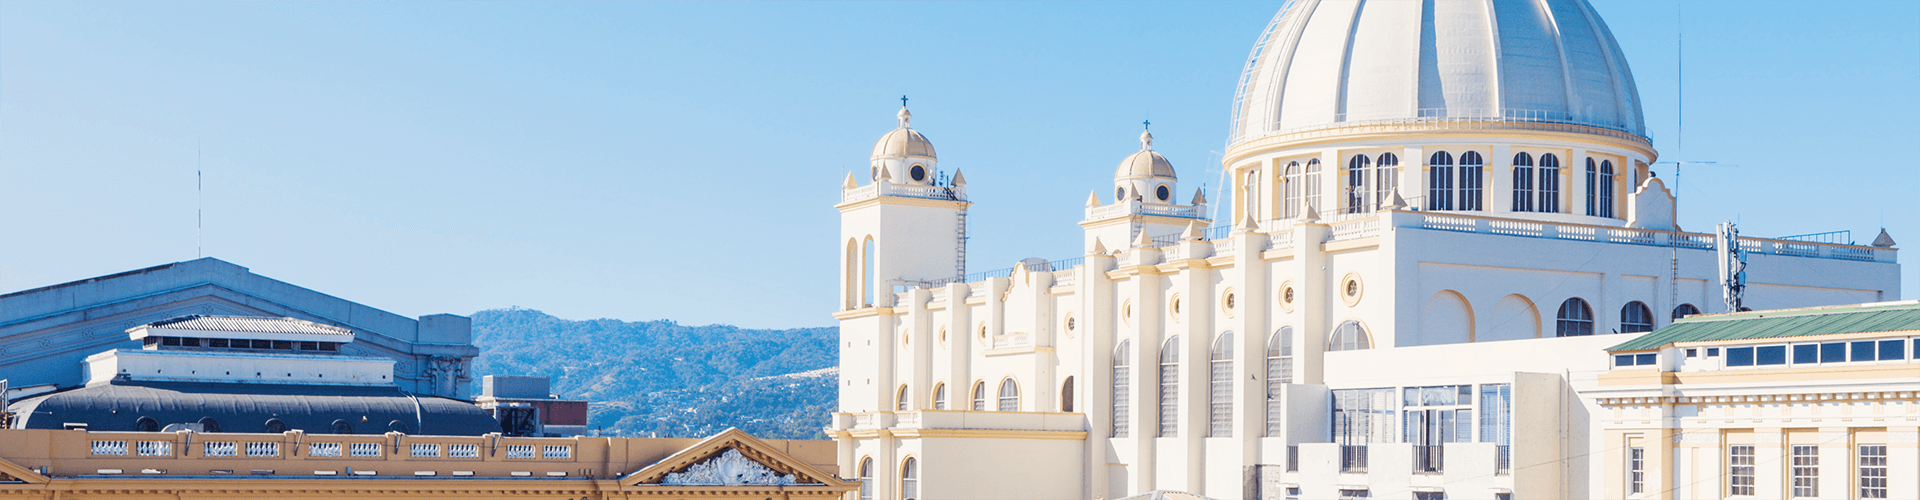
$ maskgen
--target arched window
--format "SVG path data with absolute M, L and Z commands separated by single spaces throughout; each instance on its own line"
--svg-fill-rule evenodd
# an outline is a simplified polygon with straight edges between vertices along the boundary
M 864 239 L 862 252 L 863 264 L 861 276 L 862 299 L 865 306 L 873 306 L 874 300 L 876 283 L 877 279 L 874 274 L 875 251 L 873 238 L 869 236 Z
M 1534 172 L 1532 157 L 1525 152 L 1514 155 L 1512 166 L 1512 198 L 1511 211 L 1518 212 L 1534 212 L 1533 197 L 1534 189 L 1533 176 Z
M 1654 318 L 1650 309 L 1647 305 L 1639 301 L 1631 301 L 1621 309 L 1620 333 L 1632 333 L 1653 331 L 1654 327 Z
M 850 237 L 846 245 L 846 249 L 844 273 L 844 310 L 851 310 L 857 308 L 860 295 L 859 278 L 862 264 L 859 258 L 859 241 Z
M 1218 336 L 1212 347 L 1211 360 L 1209 437 L 1232 437 L 1233 387 L 1233 332 L 1227 331 Z
M 134 427 L 134 432 L 158 432 L 162 429 L 155 419 L 146 416 L 137 417 Z
M 1680 319 L 1690 315 L 1698 314 L 1702 313 L 1697 307 L 1691 304 L 1684 303 L 1675 307 L 1672 314 L 1672 319 Z
M 1370 207 L 1376 209 L 1389 203 L 1397 186 L 1398 156 L 1392 153 L 1381 153 L 1375 165 L 1373 175 L 1373 195 L 1370 201 Z
M 1370 211 L 1370 206 L 1367 185 L 1368 174 L 1371 169 L 1371 159 L 1364 155 L 1355 155 L 1349 161 L 1347 168 L 1348 180 L 1346 190 L 1347 208 L 1346 213 L 1359 213 Z
M 1284 188 L 1284 198 L 1282 208 L 1282 218 L 1292 218 L 1297 217 L 1302 213 L 1300 206 L 1302 190 L 1302 181 L 1299 162 L 1290 162 L 1285 168 L 1283 178 Z
M 1453 158 L 1449 153 L 1442 151 L 1429 156 L 1429 191 L 1427 203 L 1427 210 L 1453 210 Z
M 1597 188 L 1598 174 L 1596 161 L 1592 158 L 1587 158 L 1585 170 L 1585 214 L 1589 216 L 1595 216 L 1599 213 L 1596 210 L 1597 198 Z
M 1072 413 L 1074 410 L 1074 378 L 1071 376 L 1067 376 L 1062 385 L 1060 411 L 1066 413 Z
M 1610 160 L 1603 160 L 1600 165 L 1599 198 L 1599 209 L 1601 217 L 1614 217 L 1614 191 L 1615 175 L 1613 166 Z
M 972 409 L 976 411 L 985 411 L 987 408 L 987 398 L 986 387 L 984 381 L 977 381 L 972 392 Z
M 915 500 L 919 499 L 918 490 L 917 458 L 909 457 L 903 462 L 900 475 L 900 495 L 901 500 Z
M 896 407 L 897 411 L 905 411 L 909 409 L 909 401 L 908 386 L 904 384 L 899 387 L 896 396 Z
M 1322 169 L 1320 161 L 1316 159 L 1310 159 L 1305 168 L 1304 195 L 1303 207 L 1317 207 L 1318 211 L 1326 208 L 1321 201 L 1321 193 L 1322 189 L 1320 180 Z M 1305 215 L 1305 208 L 1302 208 L 1301 214 Z
M 1281 437 L 1281 421 L 1284 414 L 1284 408 L 1281 398 L 1282 385 L 1292 383 L 1292 328 L 1288 326 L 1279 329 L 1272 335 L 1267 343 L 1266 355 L 1267 437 Z
M 1112 389 L 1112 437 L 1128 437 L 1130 421 L 1130 340 L 1123 340 L 1115 349 L 1113 354 Z
M 933 389 L 931 403 L 934 410 L 947 410 L 946 395 L 946 389 L 944 383 L 936 383 Z
M 1557 313 L 1556 336 L 1560 337 L 1593 335 L 1594 319 L 1591 309 L 1586 301 L 1577 297 L 1568 299 L 1562 303 Z
M 999 387 L 998 394 L 998 411 L 1007 412 L 1015 412 L 1019 411 L 1019 390 L 1017 384 L 1013 378 L 1009 377 L 1002 381 Z
M 1545 154 L 1540 157 L 1540 164 L 1538 172 L 1538 186 L 1539 198 L 1538 211 L 1546 213 L 1559 213 L 1559 178 L 1560 166 L 1557 156 L 1553 154 Z
M 288 430 L 287 424 L 279 418 L 271 418 L 264 422 L 263 427 L 265 432 L 274 434 L 283 433 Z
M 1266 219 L 1263 213 L 1259 210 L 1261 197 L 1259 189 L 1260 185 L 1258 168 L 1253 168 L 1248 171 L 1245 177 L 1244 188 L 1246 196 L 1243 206 L 1247 215 L 1251 216 L 1257 220 Z
M 1327 351 L 1336 351 L 1363 350 L 1371 348 L 1369 337 L 1365 329 L 1356 321 L 1349 320 L 1337 326 L 1329 340 Z
M 1179 336 L 1173 336 L 1166 340 L 1160 351 L 1159 360 L 1160 389 L 1159 408 L 1160 417 L 1159 430 L 1159 437 L 1176 437 L 1178 420 Z
M 873 460 L 869 457 L 863 457 L 860 462 L 858 469 L 858 477 L 860 484 L 860 500 L 874 500 L 873 475 Z
M 1458 210 L 1469 211 L 1477 211 L 1484 210 L 1482 199 L 1483 188 L 1482 188 L 1484 160 L 1480 154 L 1472 151 L 1461 154 L 1458 169 L 1459 173 L 1458 194 Z

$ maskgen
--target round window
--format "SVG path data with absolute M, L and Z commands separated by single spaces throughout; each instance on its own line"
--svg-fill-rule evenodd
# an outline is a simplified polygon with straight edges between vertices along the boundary
M 1353 296 L 1358 295 L 1359 291 L 1359 285 L 1357 281 L 1348 281 L 1346 284 L 1346 294 L 1349 296 Z
M 1076 319 L 1072 317 L 1068 317 L 1066 323 L 1066 327 L 1068 331 L 1074 331 L 1076 327 Z
M 917 182 L 925 181 L 926 177 L 926 172 L 924 167 L 920 165 L 914 165 L 909 172 L 912 179 Z
M 1289 287 L 1284 290 L 1283 295 L 1283 301 L 1290 304 L 1294 302 L 1294 288 Z
M 1124 201 L 1125 195 L 1125 187 L 1117 187 L 1116 190 L 1115 199 L 1116 203 Z
M 1231 293 L 1226 295 L 1225 302 L 1227 308 L 1232 309 L 1235 305 L 1235 295 Z
M 1168 187 L 1163 185 L 1157 188 L 1156 193 L 1158 199 L 1163 202 L 1168 201 L 1170 197 L 1170 191 Z

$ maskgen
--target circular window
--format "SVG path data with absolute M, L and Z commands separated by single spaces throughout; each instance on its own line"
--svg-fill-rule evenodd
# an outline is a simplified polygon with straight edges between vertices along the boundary
M 1179 294 L 1176 293 L 1169 302 L 1169 311 L 1174 321 L 1179 321 L 1182 310 L 1183 301 Z
M 947 329 L 943 326 L 938 332 L 938 338 L 941 345 L 943 347 L 947 346 Z
M 986 345 L 987 337 L 987 328 L 983 321 L 978 327 L 977 340 L 981 345 Z
M 1357 305 L 1364 292 L 1364 285 L 1358 275 L 1354 273 L 1348 273 L 1341 281 L 1340 290 L 1343 301 L 1350 307 Z
M 909 332 L 903 331 L 901 335 L 901 344 L 904 349 L 908 347 L 910 343 L 911 337 Z
M 1131 319 L 1132 315 L 1131 306 L 1131 300 L 1129 299 L 1124 302 L 1121 308 L 1122 318 L 1125 323 L 1131 326 Z
M 1076 332 L 1077 324 L 1076 318 L 1071 315 L 1067 315 L 1065 322 L 1065 332 L 1069 338 L 1073 338 Z
M 913 165 L 910 171 L 910 176 L 913 181 L 920 182 L 925 181 L 926 177 L 926 172 L 924 167 L 920 165 Z
M 1156 193 L 1158 199 L 1163 202 L 1168 201 L 1170 197 L 1170 189 L 1166 186 L 1162 185 L 1157 188 Z
M 1115 199 L 1116 203 L 1124 202 L 1125 194 L 1125 187 L 1117 187 L 1116 190 Z
M 1279 298 L 1279 304 L 1282 310 L 1289 313 L 1293 312 L 1293 308 L 1295 300 L 1295 291 L 1290 281 L 1286 281 L 1280 285 Z

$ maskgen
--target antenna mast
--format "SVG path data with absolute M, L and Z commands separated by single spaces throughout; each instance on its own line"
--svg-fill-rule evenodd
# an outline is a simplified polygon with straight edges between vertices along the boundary
M 1716 252 L 1724 304 L 1728 312 L 1739 312 L 1746 309 L 1743 305 L 1744 291 L 1746 280 L 1744 269 L 1747 264 L 1747 252 L 1740 247 L 1737 226 L 1732 222 L 1726 222 L 1716 226 Z
M 204 258 L 203 243 L 203 215 L 204 211 L 203 192 L 202 153 L 197 140 L 196 143 L 196 258 Z

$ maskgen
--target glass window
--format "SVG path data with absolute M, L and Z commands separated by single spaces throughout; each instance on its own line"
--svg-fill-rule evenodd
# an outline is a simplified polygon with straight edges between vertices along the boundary
M 896 407 L 897 411 L 905 411 L 909 409 L 908 392 L 908 386 L 903 384 L 899 388 L 896 395 Z
M 1585 192 L 1586 196 L 1585 201 L 1585 214 L 1589 216 L 1593 216 L 1597 215 L 1596 208 L 1596 198 L 1597 166 L 1595 160 L 1591 158 L 1587 158 L 1585 172 Z
M 1780 345 L 1774 346 L 1764 346 L 1756 348 L 1756 364 L 1761 365 L 1781 365 L 1786 363 L 1786 346 Z
M 1600 217 L 1614 217 L 1614 172 L 1612 163 L 1608 160 L 1602 160 L 1599 187 L 1600 194 L 1598 203 Z
M 1327 351 L 1342 351 L 1370 349 L 1370 341 L 1366 331 L 1358 322 L 1350 320 L 1342 323 L 1335 330 L 1328 347 Z
M 1232 437 L 1233 390 L 1233 332 L 1229 331 L 1219 335 L 1213 345 L 1211 360 L 1209 437 Z
M 1813 363 L 1818 362 L 1818 356 L 1819 346 L 1816 344 L 1799 344 L 1792 346 L 1794 364 Z
M 932 405 L 935 410 L 947 410 L 946 399 L 946 389 L 943 383 L 937 383 L 933 391 Z
M 1123 340 L 1116 348 L 1114 354 L 1112 385 L 1112 437 L 1127 437 L 1130 420 L 1130 340 Z
M 1159 429 L 1159 437 L 1177 437 L 1178 409 L 1178 366 L 1179 336 L 1172 336 L 1162 346 L 1159 358 L 1160 385 L 1159 412 L 1160 416 Z
M 1483 210 L 1482 199 L 1482 182 L 1484 161 L 1477 152 L 1468 151 L 1461 155 L 1459 164 L 1458 205 L 1458 210 L 1475 211 Z
M 1846 343 L 1842 342 L 1821 343 L 1821 362 L 1841 362 L 1846 361 Z
M 1397 391 L 1391 388 L 1377 389 L 1350 389 L 1333 391 L 1333 442 L 1345 445 L 1359 445 L 1375 442 L 1394 442 L 1394 401 Z
M 1644 303 L 1637 301 L 1631 301 L 1621 309 L 1621 324 L 1620 333 L 1648 332 L 1654 330 L 1653 317 L 1650 309 Z
M 1851 361 L 1875 361 L 1877 350 L 1874 341 L 1858 341 L 1852 343 L 1851 350 L 1852 354 Z
M 902 500 L 917 500 L 919 497 L 918 491 L 917 470 L 917 458 L 910 458 L 905 459 L 901 470 L 900 491 Z
M 1629 494 L 1641 494 L 1645 492 L 1645 449 L 1641 447 L 1630 447 L 1628 450 Z
M 1267 347 L 1267 437 L 1277 437 L 1281 435 L 1281 421 L 1285 413 L 1281 398 L 1282 385 L 1292 383 L 1292 330 L 1290 326 L 1280 328 L 1269 339 Z
M 987 408 L 987 398 L 986 387 L 984 381 L 978 381 L 974 386 L 972 393 L 972 409 L 975 411 L 985 411 Z
M 1686 304 L 1682 303 L 1673 310 L 1672 319 L 1680 319 L 1689 315 L 1700 314 L 1700 310 L 1696 307 L 1690 304 Z
M 1750 347 L 1727 348 L 1727 366 L 1754 366 L 1754 348 Z
M 1905 341 L 1901 339 L 1883 340 L 1878 342 L 1879 354 L 1878 358 L 1881 360 L 1898 360 L 1905 359 Z
M 1370 202 L 1373 208 L 1377 209 L 1388 204 L 1396 189 L 1396 179 L 1398 171 L 1398 156 L 1392 153 L 1381 153 L 1373 170 L 1373 194 Z
M 1372 210 L 1368 201 L 1368 173 L 1371 169 L 1371 159 L 1364 155 L 1354 155 L 1349 161 L 1347 168 L 1348 176 L 1346 213 L 1360 213 Z
M 1453 210 L 1453 157 L 1448 153 L 1443 151 L 1432 154 L 1429 159 L 1429 190 L 1427 210 Z
M 1623 366 L 1636 366 L 1634 355 L 1626 354 L 1614 356 L 1614 366 L 1618 367 Z
M 1818 496 L 1818 483 L 1819 475 L 1817 446 L 1811 445 L 1792 445 L 1791 450 L 1791 497 L 1798 498 L 1814 497 Z
M 1516 212 L 1534 212 L 1533 197 L 1534 190 L 1533 178 L 1534 170 L 1532 157 L 1528 154 L 1523 152 L 1515 155 L 1511 169 L 1512 175 L 1512 201 L 1510 210 Z
M 1559 213 L 1559 162 L 1556 155 L 1550 154 L 1545 154 L 1540 157 L 1540 163 L 1538 184 L 1539 198 L 1538 211 L 1548 213 Z
M 1319 211 L 1326 209 L 1320 202 L 1321 187 L 1320 182 L 1322 168 L 1319 159 L 1312 159 L 1307 163 L 1303 189 L 1305 194 L 1303 204 L 1307 206 L 1318 207 Z
M 1591 309 L 1584 300 L 1576 297 L 1568 299 L 1561 304 L 1557 313 L 1556 332 L 1557 337 L 1593 335 L 1593 317 Z
M 1300 216 L 1302 212 L 1300 206 L 1302 187 L 1302 181 L 1299 162 L 1290 162 L 1283 171 L 1284 187 L 1284 197 L 1281 217 L 1286 218 L 1294 218 Z
M 1728 492 L 1730 496 L 1755 496 L 1755 447 L 1751 445 L 1731 445 L 1729 449 L 1729 483 Z
M 1860 444 L 1858 448 L 1858 458 L 1859 498 L 1888 498 L 1888 478 L 1887 445 L 1876 445 Z
M 1644 353 L 1636 355 L 1636 364 L 1643 366 L 1656 365 L 1656 353 Z
M 874 496 L 873 485 L 873 480 L 872 459 L 863 457 L 859 465 L 858 476 L 860 484 L 860 489 L 859 500 L 873 500 Z
M 1007 412 L 1015 412 L 1019 411 L 1020 404 L 1019 399 L 1019 390 L 1016 382 L 1010 377 L 1003 380 L 999 387 L 998 398 L 998 411 Z

